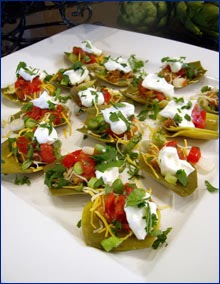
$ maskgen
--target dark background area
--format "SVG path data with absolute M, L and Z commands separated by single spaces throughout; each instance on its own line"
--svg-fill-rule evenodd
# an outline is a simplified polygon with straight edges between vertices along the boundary
M 66 1 L 1 1 L 2 21 L 2 57 L 26 46 L 80 24 L 85 23 L 95 24 L 143 33 L 167 38 L 195 45 L 217 51 L 219 50 L 219 43 L 218 32 L 212 32 L 212 29 L 216 29 L 216 23 L 218 26 L 218 20 L 216 17 L 216 6 L 211 6 L 203 12 L 203 7 L 192 6 L 181 0 L 177 7 L 177 2 L 156 1 L 151 1 L 147 4 L 136 3 L 132 3 L 112 1 L 105 2 L 101 1 L 92 2 Z M 190 29 L 198 26 L 200 23 L 209 31 L 198 35 L 194 33 Z M 213 7 L 215 8 L 215 16 L 213 13 Z M 219 3 L 212 0 L 211 3 Z M 185 24 L 189 24 L 189 29 Z

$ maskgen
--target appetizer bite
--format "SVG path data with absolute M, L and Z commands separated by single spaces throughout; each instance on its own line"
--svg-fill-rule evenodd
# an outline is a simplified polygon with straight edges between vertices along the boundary
M 36 127 L 31 129 L 27 128 L 23 129 L 14 137 L 9 138 L 2 143 L 2 174 L 21 173 L 31 173 L 35 172 L 42 171 L 45 165 L 53 162 L 60 157 L 61 142 L 55 129 L 51 124 L 45 123 L 41 123 Z
M 161 145 L 155 141 L 149 142 L 148 141 L 142 142 L 142 149 L 140 153 L 140 163 L 143 170 L 144 170 L 152 177 L 167 188 L 173 191 L 179 195 L 183 197 L 187 196 L 191 194 L 196 190 L 197 186 L 197 173 L 195 165 L 199 160 L 201 156 L 201 152 L 199 148 L 194 146 L 187 146 L 186 140 L 184 146 L 179 145 L 176 140 L 166 142 Z
M 200 106 L 200 107 L 204 109 L 208 112 L 215 114 L 219 114 L 219 89 L 211 86 L 203 86 L 200 91 L 197 95 L 198 99 L 198 103 Z
M 159 119 L 161 120 L 162 126 L 166 131 L 168 137 L 184 136 L 186 137 L 198 139 L 205 139 L 209 140 L 212 139 L 218 139 L 218 116 L 214 114 L 208 113 L 204 110 L 200 108 L 196 100 L 187 100 L 182 97 L 178 98 L 174 97 L 167 105 L 164 109 L 159 112 Z
M 74 151 L 63 156 L 58 160 L 44 168 L 45 176 L 45 183 L 48 187 L 52 195 L 68 195 L 95 192 L 102 190 L 104 185 L 111 185 L 113 181 L 119 177 L 120 171 L 122 166 L 125 162 L 119 156 L 115 148 L 108 145 L 104 146 L 98 144 L 93 148 L 85 148 Z
M 137 187 L 134 183 L 129 183 L 123 184 L 121 180 L 117 179 L 107 190 L 93 196 L 90 202 L 85 207 L 83 211 L 81 222 L 82 231 L 84 236 L 85 243 L 89 246 L 108 251 L 124 251 L 147 248 L 153 245 L 160 226 L 160 213 L 156 204 L 152 199 L 151 195 L 145 189 Z
M 101 110 L 97 113 L 96 111 L 92 110 L 87 112 L 87 117 L 82 128 L 78 129 L 77 130 L 95 139 L 108 143 L 115 143 L 120 140 L 129 140 L 133 137 L 142 134 L 142 130 L 134 112 L 135 110 L 135 106 L 126 102 L 119 102 L 121 103 L 116 103 L 109 107 L 109 106 Z
M 81 46 L 74 46 L 71 53 L 67 52 L 64 53 L 66 58 L 72 63 L 74 63 L 77 61 L 82 62 L 82 63 L 87 65 L 95 63 L 102 63 L 104 59 L 104 55 L 102 51 L 93 45 L 90 40 L 84 40 L 86 41 L 82 41 Z
M 124 97 L 119 90 L 117 90 L 102 86 L 95 87 L 87 87 L 82 86 L 78 87 L 73 87 L 71 91 L 73 98 L 76 103 L 80 108 L 80 109 L 85 111 L 91 108 L 100 108 L 100 107 L 109 105 L 111 103 L 117 103 L 125 99 L 124 98 Z
M 196 83 L 203 77 L 207 70 L 205 70 L 202 66 L 200 61 L 192 62 L 186 62 L 186 57 L 165 57 L 160 60 L 163 64 L 159 73 L 158 72 L 158 76 L 164 77 L 167 82 L 171 84 L 176 88 L 181 88 L 185 87 L 190 84 Z
M 17 67 L 16 72 L 17 79 L 15 83 L 1 89 L 3 97 L 4 97 L 8 100 L 18 103 L 26 103 L 38 97 L 43 91 L 47 91 L 51 96 L 54 92 L 56 88 L 51 84 L 46 79 L 48 75 L 45 71 L 41 71 L 38 69 L 30 67 L 29 68 L 25 62 L 20 62 Z
M 120 87 L 124 87 L 129 86 L 136 74 L 143 72 L 144 62 L 141 60 L 137 60 L 135 56 L 136 55 L 132 55 L 127 59 L 121 57 L 121 56 L 114 58 L 110 56 L 104 58 L 104 62 L 99 64 L 93 64 L 90 69 L 90 71 L 94 73 L 96 77 L 104 81 L 116 86 Z
M 86 82 L 88 85 L 91 78 L 90 79 L 89 71 L 86 66 L 84 66 L 81 62 L 77 61 L 71 67 L 67 68 L 62 68 L 58 70 L 58 72 L 51 77 L 50 82 L 60 87 L 65 87 L 70 88 L 74 86 L 77 86 L 81 84 Z M 91 81 L 92 86 L 94 82 L 95 81 Z
M 38 98 L 32 100 L 23 106 L 19 112 L 9 117 L 9 121 L 10 125 L 10 129 L 15 132 L 19 131 L 24 128 L 35 128 L 40 122 L 51 123 L 54 128 L 60 126 L 71 123 L 69 121 L 70 112 L 68 108 L 64 105 L 57 102 L 53 97 L 49 95 L 47 91 L 43 91 Z
M 149 74 L 144 77 L 135 78 L 132 82 L 128 88 L 123 91 L 123 95 L 137 102 L 142 104 L 146 104 L 149 106 L 151 106 L 153 102 L 157 101 L 160 108 L 164 107 L 166 105 L 167 101 L 171 99 L 174 95 L 174 89 L 173 85 L 169 84 L 165 79 L 160 77 L 155 74 Z

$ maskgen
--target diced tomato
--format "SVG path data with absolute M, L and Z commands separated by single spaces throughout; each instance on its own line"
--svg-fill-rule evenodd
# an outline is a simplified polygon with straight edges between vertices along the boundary
M 28 148 L 29 142 L 24 136 L 20 136 L 20 138 L 19 136 L 16 142 L 17 148 L 18 146 L 18 151 L 21 153 L 26 155 L 28 152 Z
M 125 213 L 124 208 L 126 197 L 126 195 L 117 195 L 112 192 L 107 195 L 105 199 L 105 211 L 109 218 L 110 222 L 114 221 L 118 221 L 122 223 L 123 224 L 127 224 L 126 214 Z
M 192 120 L 196 128 L 205 128 L 206 124 L 206 111 L 204 110 L 200 110 L 198 104 L 196 104 L 193 109 L 191 114 Z
M 128 195 L 132 192 L 134 188 L 129 184 L 125 184 L 124 186 L 124 190 L 125 190 L 127 195 Z
M 53 146 L 49 144 L 45 143 L 41 144 L 40 145 L 40 151 L 39 153 L 42 159 L 42 162 L 49 163 L 55 162 L 56 158 L 53 151 Z
M 96 56 L 92 54 L 85 52 L 82 48 L 78 47 L 74 47 L 73 50 L 73 54 L 78 56 L 80 57 L 80 61 L 86 64 L 88 64 L 95 63 L 96 61 Z
M 80 161 L 80 153 L 83 151 L 81 150 L 77 150 L 73 152 L 68 154 L 63 158 L 62 163 L 66 168 L 69 168 L 73 166 L 76 162 Z
M 73 166 L 76 162 L 80 161 L 82 165 L 83 171 L 82 176 L 83 176 L 88 179 L 95 176 L 95 166 L 96 164 L 94 159 L 90 157 L 90 155 L 86 153 L 85 153 L 80 149 L 81 150 L 77 150 L 71 153 L 66 155 L 62 161 L 62 164 L 67 168 L 69 168 Z
M 176 147 L 177 145 L 177 141 L 175 140 L 171 141 L 170 141 L 165 144 L 167 147 Z
M 109 93 L 107 89 L 103 89 L 100 91 L 102 91 L 104 98 L 105 103 L 108 104 L 109 104 L 111 98 L 111 94 Z
M 17 96 L 21 99 L 24 99 L 25 97 L 25 95 L 31 96 L 35 93 L 39 92 L 42 84 L 41 79 L 40 81 L 39 77 L 35 77 L 32 81 L 32 82 L 24 80 L 22 77 L 19 77 L 15 83 L 16 92 Z
M 193 163 L 197 163 L 201 157 L 201 152 L 199 148 L 194 146 L 192 146 L 189 153 L 187 157 L 187 161 Z
M 82 164 L 83 172 L 83 176 L 87 178 L 87 179 L 91 179 L 90 178 L 95 176 L 95 167 L 96 163 L 95 163 L 94 159 L 93 159 L 87 154 L 83 152 L 81 152 L 80 155 L 80 160 Z

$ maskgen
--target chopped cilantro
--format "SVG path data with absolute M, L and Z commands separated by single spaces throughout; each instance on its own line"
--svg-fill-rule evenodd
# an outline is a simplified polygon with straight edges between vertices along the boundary
M 181 169 L 176 172 L 176 176 L 179 182 L 184 186 L 186 186 L 188 182 L 188 178 L 186 174 L 185 170 Z
M 214 192 L 218 191 L 218 188 L 217 188 L 212 185 L 211 184 L 209 181 L 205 180 L 205 184 L 208 191 L 210 192 Z
M 157 238 L 152 245 L 153 250 L 154 249 L 156 249 L 160 246 L 165 243 L 167 239 L 167 235 L 169 234 L 172 229 L 173 228 L 169 227 L 164 231 L 159 230 L 151 232 L 151 236 L 156 236 Z M 167 243 L 166 244 L 167 246 Z
M 20 178 L 16 175 L 14 183 L 17 185 L 24 185 L 25 184 L 30 185 L 31 183 L 30 179 L 28 178 L 30 177 L 24 176 Z

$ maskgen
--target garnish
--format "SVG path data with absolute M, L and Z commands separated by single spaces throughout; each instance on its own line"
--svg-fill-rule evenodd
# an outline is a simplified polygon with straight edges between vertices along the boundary
M 31 183 L 30 179 L 28 178 L 30 177 L 24 176 L 20 178 L 16 175 L 14 183 L 17 185 L 24 185 L 25 184 L 30 185 Z
M 208 191 L 210 192 L 214 192 L 218 191 L 218 188 L 217 188 L 212 185 L 211 184 L 209 181 L 205 180 L 205 184 Z
M 188 182 L 188 178 L 186 174 L 185 170 L 181 169 L 177 171 L 176 174 L 178 181 L 184 186 L 186 186 Z
M 157 238 L 152 245 L 153 250 L 154 249 L 156 249 L 160 246 L 165 243 L 167 239 L 167 235 L 169 234 L 172 229 L 173 228 L 169 227 L 164 231 L 159 230 L 151 232 L 151 236 L 156 236 Z M 166 246 L 168 245 L 166 242 Z

